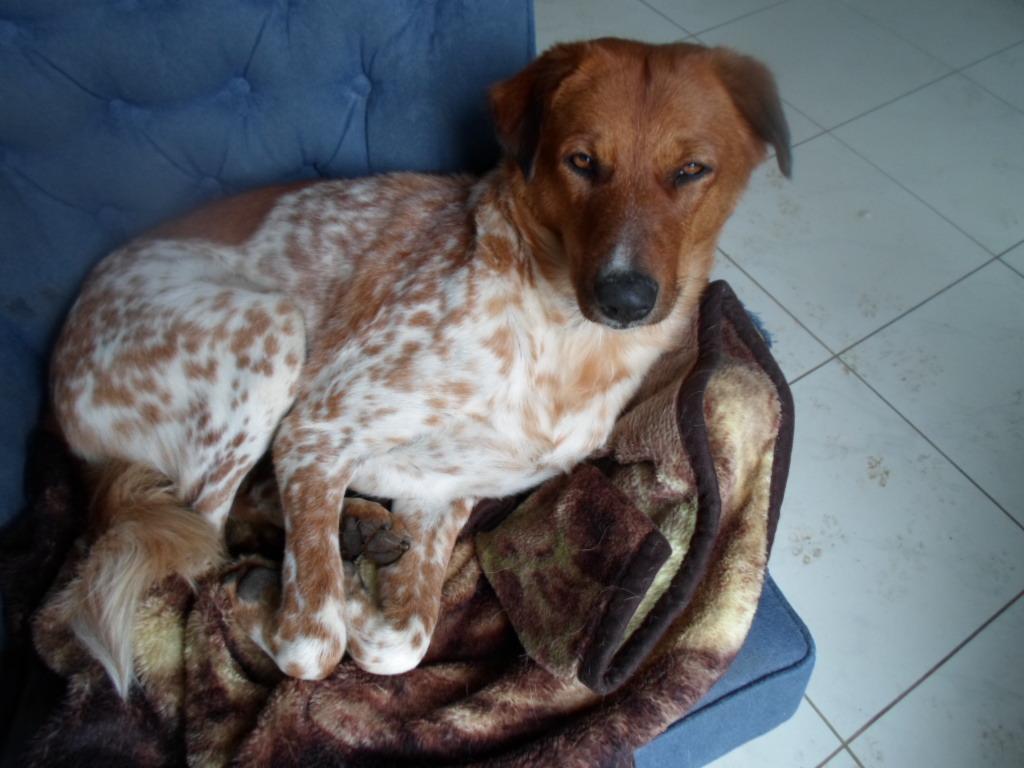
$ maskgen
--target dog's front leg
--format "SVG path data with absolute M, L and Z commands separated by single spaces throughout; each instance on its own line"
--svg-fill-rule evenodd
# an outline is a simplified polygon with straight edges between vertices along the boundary
M 471 511 L 471 501 L 425 503 L 421 501 L 400 499 L 393 503 L 394 529 L 409 541 L 409 548 L 396 562 L 376 569 L 375 595 L 368 594 L 351 568 L 347 576 L 346 622 L 348 633 L 348 651 L 359 667 L 376 674 L 398 674 L 414 668 L 426 654 L 438 618 L 445 575 L 455 542 Z
M 296 425 L 296 419 L 286 418 L 274 442 L 273 455 L 285 526 L 285 548 L 281 571 L 280 598 L 275 608 L 272 600 L 263 600 L 260 611 L 252 611 L 244 617 L 249 635 L 270 655 L 285 674 L 300 679 L 322 679 L 331 673 L 341 660 L 346 646 L 344 577 L 338 539 L 339 523 L 350 472 L 326 431 L 313 426 Z

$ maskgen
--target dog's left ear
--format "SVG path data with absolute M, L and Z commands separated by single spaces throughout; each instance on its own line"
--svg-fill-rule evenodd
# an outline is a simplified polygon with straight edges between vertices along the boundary
M 491 110 L 499 139 L 505 152 L 515 159 L 525 178 L 529 178 L 538 144 L 544 113 L 560 83 L 577 68 L 589 44 L 585 42 L 555 45 L 516 75 L 493 86 L 489 93 Z
M 788 179 L 791 175 L 792 165 L 789 129 L 773 75 L 763 64 L 755 59 L 724 48 L 717 48 L 712 50 L 712 59 L 719 78 L 729 92 L 734 103 L 760 138 L 774 148 L 779 168 Z

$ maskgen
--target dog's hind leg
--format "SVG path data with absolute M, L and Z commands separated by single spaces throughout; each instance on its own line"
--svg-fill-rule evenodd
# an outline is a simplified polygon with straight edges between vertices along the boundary
M 78 637 L 106 667 L 122 696 L 126 694 L 132 678 L 132 637 L 137 605 L 150 586 L 171 573 L 191 581 L 218 561 L 223 524 L 240 481 L 267 448 L 279 421 L 292 403 L 304 355 L 305 338 L 301 314 L 293 305 L 277 296 L 218 281 L 209 272 L 208 260 L 186 250 L 114 263 L 91 280 L 70 317 L 54 356 L 54 405 L 60 425 L 72 448 L 102 476 L 94 507 L 96 540 L 62 604 Z

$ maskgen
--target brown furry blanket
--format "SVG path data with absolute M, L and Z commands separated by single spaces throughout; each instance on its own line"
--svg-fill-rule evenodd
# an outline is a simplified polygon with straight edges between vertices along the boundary
M 694 336 L 662 360 L 623 414 L 606 449 L 572 471 L 517 499 L 481 503 L 457 545 L 445 583 L 442 616 L 425 663 L 405 675 L 378 678 L 346 661 L 322 683 L 289 680 L 238 630 L 232 614 L 276 574 L 281 532 L 242 514 L 229 525 L 230 563 L 192 588 L 171 578 L 149 593 L 135 627 L 138 682 L 127 702 L 119 700 L 101 669 L 82 652 L 52 606 L 87 551 L 87 531 L 65 553 L 59 542 L 74 539 L 86 514 L 73 463 L 53 439 L 34 458 L 31 515 L 21 538 L 8 538 L 7 606 L 13 634 L 31 627 L 36 649 L 49 668 L 68 679 L 62 702 L 36 736 L 24 761 L 30 765 L 114 766 L 229 765 L 246 766 L 628 766 L 634 751 L 688 712 L 727 668 L 746 636 L 755 611 L 787 474 L 792 431 L 792 405 L 788 389 L 766 346 L 727 285 L 716 282 L 706 292 Z M 32 608 L 59 569 L 40 610 Z

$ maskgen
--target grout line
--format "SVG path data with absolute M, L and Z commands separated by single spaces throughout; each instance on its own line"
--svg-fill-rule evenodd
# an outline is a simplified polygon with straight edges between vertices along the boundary
M 846 744 L 842 736 L 839 732 L 831 723 L 820 708 L 819 708 L 806 693 L 804 699 L 839 741 L 841 747 Z M 835 753 L 825 760 L 831 759 Z
M 653 6 L 646 0 L 637 0 L 643 5 L 655 13 L 663 18 L 675 27 L 681 30 L 686 35 L 692 37 L 696 35 L 684 27 L 659 9 Z
M 1008 262 L 1003 258 L 999 257 L 998 261 L 1014 272 L 1024 278 L 1024 272 L 1018 269 L 1013 265 Z
M 963 65 L 957 66 L 940 59 L 931 53 L 883 22 L 875 19 L 863 12 L 857 7 L 849 4 L 848 0 L 839 0 L 843 5 L 872 23 L 887 31 L 900 40 L 920 52 L 952 69 L 951 74 L 961 74 L 970 81 L 994 97 L 1018 112 L 1024 112 L 1016 105 L 990 90 L 966 74 L 965 70 L 1019 45 L 1024 42 L 1024 38 L 1017 40 L 1010 44 Z
M 981 264 L 973 268 L 944 287 L 905 310 L 898 315 L 859 339 L 849 344 L 835 353 L 835 357 L 840 357 L 850 352 L 853 348 L 870 339 L 931 301 L 992 264 L 1000 260 L 994 256 Z
M 990 95 L 1014 109 L 1015 111 L 1024 113 L 1024 109 L 1022 109 L 1017 105 L 991 90 L 985 85 L 969 75 L 966 70 L 1003 53 L 1024 43 L 1024 39 L 1017 41 L 998 50 L 990 53 L 976 60 L 957 69 L 957 73 L 961 74 L 973 84 L 985 91 Z
M 715 30 L 727 25 L 767 11 L 785 4 L 790 0 L 779 0 L 779 1 L 763 7 L 752 10 L 730 19 L 713 25 L 703 29 L 695 33 L 696 36 Z
M 830 358 L 816 365 L 812 368 L 787 382 L 790 387 L 794 386 L 798 382 L 838 359 L 836 355 L 832 355 Z
M 867 730 L 904 699 L 919 686 L 1010 608 L 1024 595 L 1024 590 L 1022 590 L 992 616 L 927 671 L 904 691 L 875 715 L 843 743 L 848 744 L 858 738 Z
M 904 36 L 901 32 L 891 27 L 886 23 L 872 17 L 857 7 L 851 4 L 846 0 L 839 0 L 840 3 L 850 11 L 860 16 L 874 26 L 880 29 L 929 58 L 938 62 L 952 71 L 958 71 L 957 66 L 940 59 L 935 55 L 908 38 Z
M 920 428 L 915 424 L 884 396 L 855 368 L 840 359 L 839 362 L 843 365 L 896 414 L 928 443 L 935 451 L 947 461 L 1015 525 L 1024 532 L 1024 522 L 1020 521 L 1012 514 L 983 487 Z
M 861 762 L 859 758 L 853 751 L 851 747 L 848 744 L 845 746 L 845 750 L 850 757 L 858 768 L 865 768 L 863 763 Z
M 1001 263 L 1023 277 L 1024 277 L 1024 272 L 1013 265 L 1005 259 L 1006 256 L 1020 246 L 1024 245 L 1024 240 L 1023 240 L 1011 246 L 1001 253 L 999 254 L 998 258 Z
M 1024 245 L 1024 238 L 1022 240 L 1010 246 L 1000 253 L 998 255 L 999 259 L 1007 255 L 1019 246 Z
M 835 355 L 830 346 L 821 339 L 809 328 L 777 298 L 769 291 L 749 272 L 724 250 L 720 247 L 717 247 L 718 252 L 722 255 L 737 269 L 744 275 L 758 288 L 762 291 L 785 313 L 829 352 Z
M 991 256 L 996 255 L 986 246 L 909 187 L 842 138 L 830 130 L 828 134 L 848 149 L 895 183 L 898 186 L 932 211 L 971 241 L 977 245 L 987 254 Z M 952 73 L 948 76 L 954 76 L 958 73 Z
M 835 759 L 837 755 L 844 751 L 848 754 L 855 764 L 863 768 L 859 758 L 855 755 L 847 742 L 833 724 L 831 724 L 809 695 L 804 696 L 811 708 L 824 723 L 828 728 L 839 740 L 840 744 L 837 750 L 826 757 L 820 765 L 825 765 L 831 760 Z
M 962 72 L 965 70 L 1003 53 L 1024 43 L 1024 38 L 1022 38 L 999 49 L 986 54 L 977 59 L 970 62 L 958 68 L 958 71 Z
M 842 752 L 844 751 L 844 747 L 841 743 L 841 745 L 828 754 L 823 761 L 817 764 L 814 768 L 825 768 L 829 762 Z
M 887 107 L 900 100 L 908 96 L 912 95 L 945 79 L 958 74 L 957 70 L 951 69 L 945 73 L 912 88 L 905 92 L 852 117 L 846 119 L 832 126 L 827 129 L 830 133 L 877 111 Z
M 1007 100 L 1007 99 L 991 90 L 985 85 L 976 80 L 962 70 L 958 70 L 955 74 L 961 75 L 967 82 L 983 91 L 987 94 L 1015 112 L 1019 114 L 1024 114 L 1024 110 L 1015 104 Z

